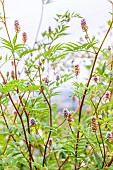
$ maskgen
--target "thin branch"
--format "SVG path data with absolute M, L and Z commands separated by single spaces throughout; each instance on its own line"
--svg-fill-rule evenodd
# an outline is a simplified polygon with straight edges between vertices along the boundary
M 52 128 L 51 130 L 52 126 L 52 109 L 51 104 L 47 98 L 44 92 L 44 87 L 42 85 L 42 80 L 41 76 L 40 67 L 38 67 L 39 74 L 40 82 L 41 88 L 40 86 L 41 89 L 40 90 L 44 98 L 47 103 L 49 108 L 50 120 L 50 129 L 47 140 L 44 151 L 43 161 L 42 166 L 44 167 L 46 160 L 46 155 L 47 147 L 49 140 L 49 139 L 51 135 L 52 130 L 51 132 Z
M 69 156 L 68 156 L 59 167 L 58 170 L 61 170 L 62 166 L 66 163 L 69 158 Z
M 88 91 L 88 88 L 92 77 L 95 66 L 97 59 L 97 58 L 102 47 L 110 31 L 112 27 L 113 22 L 113 18 L 112 17 L 112 21 L 109 27 L 107 32 L 104 37 L 102 42 L 95 56 L 92 67 L 90 75 L 87 83 L 86 88 L 84 92 L 80 106 L 79 114 L 78 123 L 78 127 L 80 125 L 81 119 L 81 115 L 83 106 L 87 91 Z M 77 157 L 78 144 L 79 136 L 79 128 L 77 132 L 77 136 L 76 151 L 76 159 Z

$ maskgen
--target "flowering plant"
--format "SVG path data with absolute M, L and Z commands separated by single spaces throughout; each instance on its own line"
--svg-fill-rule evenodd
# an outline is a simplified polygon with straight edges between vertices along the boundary
M 113 146 L 113 117 L 112 109 L 113 111 L 113 62 L 112 45 L 107 48 L 102 48 L 105 41 L 112 29 L 113 19 L 113 10 L 111 14 L 112 18 L 108 23 L 108 29 L 102 41 L 99 45 L 95 38 L 90 38 L 88 31 L 88 27 L 86 20 L 82 18 L 79 14 L 67 12 L 62 15 L 57 14 L 55 20 L 57 24 L 56 28 L 50 28 L 41 34 L 43 40 L 37 41 L 38 33 L 39 35 L 40 25 L 39 26 L 33 47 L 29 47 L 27 43 L 29 36 L 26 32 L 22 33 L 22 43 L 18 43 L 18 38 L 21 32 L 21 25 L 17 19 L 14 23 L 15 35 L 11 38 L 7 24 L 6 14 L 4 0 L 0 0 L 2 6 L 3 12 L 0 18 L 1 23 L 3 24 L 7 34 L 7 38 L 0 37 L 3 54 L 0 58 L 0 169 L 3 170 L 23 170 L 52 170 L 54 169 L 59 170 L 63 169 L 67 170 L 72 169 L 78 170 L 113 169 L 113 152 L 112 154 Z M 74 18 L 77 19 L 81 19 L 81 31 L 84 31 L 85 40 L 78 43 L 73 42 L 63 43 L 58 43 L 59 38 L 66 35 L 69 27 L 69 21 Z M 58 95 L 60 100 L 59 88 L 69 81 L 73 90 L 71 97 L 74 103 L 75 101 L 77 106 L 73 108 L 64 108 L 58 112 L 58 106 L 53 98 Z M 88 58 L 90 64 L 84 66 L 88 69 L 88 73 L 85 84 L 79 79 L 79 76 L 82 72 L 80 64 L 74 63 L 76 55 L 80 54 L 81 60 Z M 46 5 L 45 1 L 42 1 L 42 6 Z M 113 9 L 113 4 L 111 0 L 109 1 Z

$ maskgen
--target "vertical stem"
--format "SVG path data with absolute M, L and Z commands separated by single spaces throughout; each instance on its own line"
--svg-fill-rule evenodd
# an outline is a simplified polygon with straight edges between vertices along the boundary
M 80 106 L 79 112 L 78 125 L 77 137 L 76 146 L 76 152 L 75 157 L 77 158 L 78 143 L 79 141 L 79 128 L 80 130 L 79 126 L 81 121 L 81 115 L 84 102 L 88 88 L 93 74 L 94 69 L 97 59 L 99 53 L 107 37 L 107 36 L 111 29 L 112 27 L 113 19 L 112 17 L 112 21 L 109 27 L 107 32 L 104 37 L 102 42 L 95 56 L 92 67 L 90 75 L 87 83 L 86 88 L 84 92 Z
M 37 43 L 37 41 L 40 29 L 43 17 L 43 13 L 44 7 L 43 1 L 42 4 L 41 15 L 38 28 L 36 34 L 35 41 L 33 47 L 34 49 L 35 43 Z
M 42 80 L 41 76 L 40 67 L 38 67 L 39 75 L 40 81 L 41 89 L 40 89 L 43 96 L 48 105 L 49 109 L 50 119 L 50 129 L 47 140 L 44 151 L 43 161 L 42 166 L 44 167 L 46 160 L 46 155 L 47 147 L 49 140 L 50 137 L 52 132 L 51 130 L 52 126 L 52 109 L 51 104 L 47 98 L 44 92 L 44 87 L 42 85 Z

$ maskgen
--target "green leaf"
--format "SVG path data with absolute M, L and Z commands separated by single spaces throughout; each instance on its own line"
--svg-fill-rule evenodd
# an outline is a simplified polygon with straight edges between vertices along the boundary
M 21 58 L 26 55 L 35 51 L 37 51 L 37 49 L 28 49 L 26 50 L 20 54 L 20 58 Z
M 13 50 L 13 47 L 11 42 L 3 38 L 0 38 L 2 42 L 1 43 L 5 46 L 2 46 L 11 50 Z
M 27 135 L 28 141 L 30 141 L 31 143 L 32 139 L 32 138 L 30 134 L 28 132 Z
M 14 46 L 14 50 L 22 49 L 26 47 L 25 46 L 24 44 L 18 44 Z
M 106 61 L 103 65 L 101 71 L 102 69 L 102 73 L 101 73 L 102 75 L 105 71 L 106 67 Z
M 90 170 L 96 170 L 92 165 L 88 164 L 86 165 L 88 166 Z
M 102 164 L 102 162 L 100 158 L 96 152 L 94 151 L 93 153 L 96 161 L 99 169 L 101 168 Z
M 16 33 L 13 39 L 13 45 L 15 46 L 17 38 L 17 34 Z
M 1 131 L 0 130 L 0 135 L 6 135 L 11 134 L 9 132 Z
M 111 27 L 112 22 L 110 20 L 107 22 L 109 27 L 110 25 Z
M 18 162 L 28 167 L 29 167 L 28 164 L 26 160 L 22 159 L 19 157 L 17 160 Z
M 100 75 L 102 75 L 102 71 L 98 66 L 96 69 Z

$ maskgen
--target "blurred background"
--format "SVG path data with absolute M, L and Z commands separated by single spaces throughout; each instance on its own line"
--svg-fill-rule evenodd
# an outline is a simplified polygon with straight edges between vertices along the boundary
M 42 4 L 42 0 L 18 0 L 20 1 L 11 0 L 9 1 L 5 0 L 5 7 L 7 18 L 7 22 L 10 34 L 13 37 L 15 33 L 14 26 L 14 20 L 18 20 L 20 24 L 22 32 L 26 32 L 28 36 L 28 39 L 27 44 L 29 44 L 32 48 L 36 36 L 37 30 L 40 24 L 41 23 L 40 30 L 39 29 L 38 41 L 42 40 L 41 39 L 41 33 L 48 29 L 48 27 L 54 28 L 56 25 L 54 18 L 56 14 L 64 14 L 66 11 L 73 12 L 80 14 L 82 17 L 86 19 L 89 30 L 89 34 L 91 37 L 95 36 L 100 41 L 103 37 L 107 27 L 107 23 L 111 18 L 111 14 L 108 12 L 111 12 L 111 4 L 106 0 L 101 0 L 97 1 L 93 0 L 55 0 L 50 1 L 46 0 L 43 0 L 44 4 L 43 6 Z M 70 34 L 60 39 L 61 42 L 70 42 L 68 41 L 76 42 L 80 41 L 80 37 L 84 39 L 85 34 L 82 31 L 80 23 L 80 19 L 74 19 L 69 22 L 70 27 L 68 31 Z M 69 84 L 65 84 L 61 90 L 61 98 L 57 97 L 55 99 L 60 108 L 69 107 L 74 109 L 76 104 L 76 100 L 73 101 L 71 97 L 69 97 L 72 93 L 72 85 L 70 82 Z M 81 72 L 79 76 L 79 80 L 83 79 L 88 74 L 87 69 L 86 71 L 82 65 L 81 70 Z M 1 36 L 7 39 L 6 34 L 4 28 L 0 32 L 0 38 Z M 106 43 L 106 46 L 111 45 L 112 41 L 111 37 L 109 37 Z M 76 62 L 80 64 L 80 60 L 78 58 Z M 2 10 L 0 5 L 0 10 L 2 14 Z M 22 42 L 21 37 L 20 35 L 20 42 Z M 0 25 L 1 28 L 3 26 L 1 25 Z M 1 52 L 0 56 L 3 53 Z M 3 69 L 4 69 L 5 72 L 5 66 Z M 42 17 L 42 21 L 41 21 L 41 17 Z M 67 90 L 62 90 L 65 89 Z
M 45 3 L 43 10 L 43 20 L 41 26 L 40 33 L 49 28 L 47 27 L 49 26 L 53 27 L 55 26 L 55 22 L 53 18 L 57 14 L 63 14 L 67 11 L 78 13 L 86 19 L 89 29 L 89 33 L 92 35 L 97 35 L 98 32 L 100 27 L 106 26 L 107 21 L 109 20 L 111 16 L 110 16 L 109 12 L 111 12 L 111 7 L 110 3 L 106 0 L 101 0 L 97 1 L 93 0 L 78 0 L 80 1 L 74 0 L 51 0 L 49 1 L 51 2 L 46 4 L 47 0 L 43 0 Z M 10 32 L 13 36 L 14 30 L 14 22 L 15 20 L 19 20 L 21 27 L 21 28 L 23 32 L 27 32 L 28 36 L 28 43 L 33 43 L 36 35 L 37 28 L 39 24 L 41 15 L 42 7 L 42 0 L 18 0 L 20 1 L 11 0 L 9 1 L 5 0 L 5 4 L 6 12 L 8 19 L 8 23 L 10 27 Z M 80 20 L 76 19 L 75 18 L 72 22 L 71 20 L 70 26 L 71 26 L 69 31 L 71 34 L 67 37 L 66 38 L 67 41 L 75 41 L 85 34 L 81 31 L 80 22 Z M 0 6 L 0 10 L 1 12 L 1 8 Z M 1 35 L 3 32 L 0 33 Z

